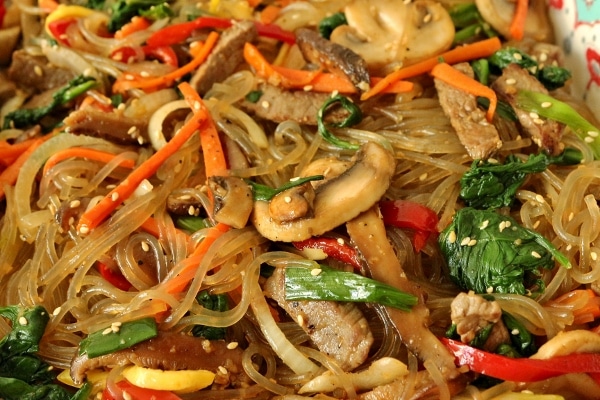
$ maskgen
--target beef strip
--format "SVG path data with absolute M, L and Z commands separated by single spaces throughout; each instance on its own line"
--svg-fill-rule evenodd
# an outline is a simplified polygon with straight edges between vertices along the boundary
M 63 86 L 76 77 L 74 72 L 55 66 L 49 62 L 45 56 L 32 55 L 24 50 L 18 50 L 13 53 L 11 65 L 8 70 L 8 77 L 22 87 L 40 92 L 56 89 Z
M 562 136 L 564 129 L 564 125 L 553 120 L 542 119 L 534 113 L 528 112 L 517 107 L 516 100 L 516 95 L 519 90 L 527 90 L 547 94 L 548 92 L 544 86 L 533 76 L 526 70 L 515 64 L 510 64 L 503 70 L 503 74 L 492 83 L 492 87 L 498 95 L 499 99 L 507 102 L 513 107 L 524 133 L 531 137 L 534 143 L 552 155 L 557 155 L 565 148 L 561 141 Z
M 260 118 L 280 123 L 287 120 L 292 120 L 303 124 L 312 125 L 317 125 L 317 115 L 319 110 L 322 106 L 329 98 L 331 94 L 296 90 L 286 90 L 276 86 L 264 83 L 258 86 L 258 91 L 261 92 L 261 96 L 256 102 L 252 102 L 245 100 L 240 103 L 242 108 Z M 327 112 L 327 119 L 331 121 L 341 121 L 346 114 L 345 111 L 333 109 Z
M 461 142 L 469 154 L 473 159 L 486 159 L 502 146 L 502 143 L 495 127 L 486 120 L 485 112 L 478 107 L 476 96 L 459 89 L 438 79 L 434 79 L 436 89 L 437 89 L 440 103 L 445 113 L 449 118 Z M 472 69 L 468 63 L 461 63 L 454 66 L 454 67 L 468 76 L 473 77 L 474 74 Z
M 355 369 L 367 359 L 370 348 L 373 342 L 373 337 L 367 321 L 360 310 L 354 304 L 328 301 L 285 301 L 285 278 L 283 269 L 277 268 L 273 274 L 267 281 L 265 285 L 265 294 L 276 301 L 295 321 L 299 323 L 315 345 L 323 352 L 337 360 L 343 370 L 348 371 Z
M 71 112 L 64 121 L 66 131 L 70 133 L 99 137 L 118 144 L 129 145 L 144 143 L 148 142 L 147 133 L 147 121 L 141 119 L 126 117 L 118 110 L 111 112 L 106 112 L 98 110 L 92 107 L 86 107 Z
M 243 49 L 246 42 L 251 42 L 256 39 L 257 35 L 255 24 L 251 21 L 241 21 L 224 31 L 221 37 L 205 63 L 202 64 L 195 73 L 190 82 L 200 94 L 204 94 L 212 87 L 215 82 L 220 82 L 224 80 L 233 73 L 243 60 Z
M 296 42 L 306 61 L 316 65 L 337 75 L 344 76 L 350 80 L 360 93 L 370 88 L 370 77 L 366 61 L 359 55 L 350 49 L 326 39 L 320 36 L 316 31 L 306 28 L 302 28 L 295 31 L 296 35 Z
M 228 348 L 228 342 L 217 340 L 208 340 L 187 335 L 182 333 L 164 332 L 160 331 L 158 336 L 123 350 L 89 359 L 86 354 L 75 356 L 72 361 L 70 372 L 72 378 L 75 383 L 82 383 L 85 379 L 86 372 L 98 368 L 129 365 L 133 364 L 147 368 L 170 370 L 194 370 L 203 369 L 215 372 L 223 365 L 231 375 L 245 375 L 241 363 L 243 351 L 240 347 Z M 243 376 L 231 377 L 232 381 L 245 381 Z

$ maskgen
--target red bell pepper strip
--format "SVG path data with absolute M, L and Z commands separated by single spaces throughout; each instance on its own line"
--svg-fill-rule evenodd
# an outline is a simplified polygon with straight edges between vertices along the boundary
M 221 29 L 225 29 L 231 27 L 234 21 L 226 18 L 202 16 L 192 21 L 171 25 L 157 31 L 153 35 L 149 37 L 146 43 L 150 46 L 157 47 L 168 46 L 179 43 L 190 37 L 195 30 L 204 28 Z M 259 22 L 255 22 L 256 27 L 259 35 L 270 38 L 275 39 L 291 44 L 295 43 L 295 35 L 291 32 L 284 30 L 276 24 L 263 24 Z
M 99 272 L 103 278 L 117 288 L 124 291 L 128 291 L 133 285 L 124 277 L 120 271 L 117 271 L 110 268 L 105 264 L 101 262 L 97 262 L 96 264 Z
M 116 383 L 117 388 L 124 392 L 126 392 L 132 400 L 182 400 L 181 398 L 172 392 L 168 391 L 142 388 L 134 385 L 126 380 L 122 380 Z M 117 400 L 114 396 L 107 388 L 102 393 L 102 400 Z
M 400 228 L 407 228 L 412 229 L 416 232 L 413 241 L 413 247 L 417 253 L 421 250 L 430 236 L 438 233 L 437 226 L 439 220 L 437 214 L 429 208 L 419 203 L 407 200 L 400 200 L 386 201 L 388 200 L 379 202 L 380 210 L 383 218 L 384 224 L 394 226 Z
M 66 38 L 66 32 L 69 27 L 78 21 L 74 18 L 66 18 L 64 19 L 60 19 L 50 22 L 47 27 L 50 32 L 54 38 L 56 40 L 60 43 L 66 46 L 69 46 L 69 42 Z
M 344 242 L 334 238 L 322 237 L 314 237 L 301 241 L 293 242 L 293 244 L 298 250 L 311 249 L 320 249 L 329 257 L 331 257 L 339 261 L 352 265 L 355 269 L 360 270 L 362 266 L 358 253 L 355 249 Z
M 600 353 L 575 353 L 563 356 L 558 356 L 548 359 L 512 358 L 484 351 L 470 346 L 459 341 L 443 338 L 440 340 L 456 358 L 456 363 L 461 366 L 465 365 L 469 367 L 471 371 L 506 381 L 525 382 L 534 382 L 570 373 L 589 373 L 593 377 L 597 376 L 600 371 Z
M 5 4 L 5 0 L 0 0 L 0 29 L 3 29 L 4 18 L 7 12 L 6 6 Z

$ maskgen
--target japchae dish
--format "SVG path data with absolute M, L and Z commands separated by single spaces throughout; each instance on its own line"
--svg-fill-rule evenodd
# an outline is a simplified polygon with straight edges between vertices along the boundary
M 471 2 L 420 0 L 285 1 L 233 0 L 188 1 L 140 0 L 0 0 L 0 205 L 0 399 L 427 399 L 523 399 L 598 398 L 600 394 L 600 129 L 591 111 L 569 92 L 570 71 L 565 69 L 541 0 L 478 0 Z

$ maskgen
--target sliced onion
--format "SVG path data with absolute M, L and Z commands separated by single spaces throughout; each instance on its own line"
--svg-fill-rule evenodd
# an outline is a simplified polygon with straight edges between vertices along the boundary
M 162 129 L 164 120 L 168 117 L 168 115 L 174 111 L 181 109 L 190 108 L 185 100 L 176 100 L 163 105 L 153 113 L 148 123 L 148 135 L 153 148 L 158 151 L 161 148 L 167 143 Z
M 53 46 L 46 43 L 42 43 L 42 53 L 48 58 L 49 62 L 58 67 L 61 67 L 74 72 L 78 75 L 83 75 L 90 76 L 96 79 L 99 79 L 99 74 L 96 68 L 74 50 L 60 46 Z

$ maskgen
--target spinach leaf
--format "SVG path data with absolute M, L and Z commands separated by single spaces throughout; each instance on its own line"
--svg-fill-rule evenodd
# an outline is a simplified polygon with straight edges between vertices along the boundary
M 530 156 L 524 161 L 513 155 L 508 156 L 504 164 L 493 162 L 477 160 L 473 161 L 470 168 L 461 178 L 460 183 L 461 187 L 460 196 L 468 206 L 480 209 L 491 209 L 512 205 L 516 192 L 525 180 L 528 174 L 542 172 L 551 164 L 571 165 L 578 164 L 582 158 L 581 152 L 572 148 L 568 148 L 560 155 L 555 157 L 549 156 L 545 153 Z
M 312 176 L 304 177 L 291 180 L 288 182 L 277 188 L 273 188 L 250 180 L 245 180 L 251 187 L 253 195 L 253 200 L 258 201 L 268 201 L 278 194 L 284 191 L 304 184 L 311 181 L 321 180 L 324 179 L 324 175 L 316 175 Z
M 509 313 L 503 311 L 502 319 L 510 334 L 511 342 L 516 351 L 522 356 L 529 357 L 538 351 L 534 341 L 533 336 L 518 319 Z
M 196 299 L 199 304 L 208 309 L 214 311 L 223 312 L 229 310 L 229 305 L 227 295 L 223 294 L 212 295 L 206 290 L 205 290 L 198 293 Z M 221 340 L 225 338 L 226 332 L 226 327 L 216 327 L 204 325 L 197 325 L 192 328 L 192 334 L 197 337 L 202 337 L 209 340 Z
M 118 0 L 111 6 L 112 13 L 109 21 L 107 25 L 108 30 L 113 33 L 120 29 L 124 25 L 130 21 L 135 16 L 140 15 L 141 12 L 146 12 L 154 6 L 159 6 L 164 3 L 164 0 Z
M 512 217 L 499 214 L 491 210 L 479 210 L 468 207 L 457 211 L 451 224 L 441 232 L 438 240 L 443 255 L 448 265 L 450 278 L 463 290 L 472 290 L 476 293 L 486 293 L 490 290 L 501 293 L 514 293 L 524 295 L 529 290 L 543 292 L 544 284 L 540 277 L 541 270 L 554 268 L 555 260 L 567 268 L 571 267 L 568 259 L 555 248 L 550 241 L 538 233 L 522 226 Z
M 318 29 L 321 36 L 326 39 L 330 39 L 331 34 L 335 28 L 341 25 L 347 25 L 348 23 L 344 13 L 339 12 L 332 15 L 321 20 L 318 25 Z

